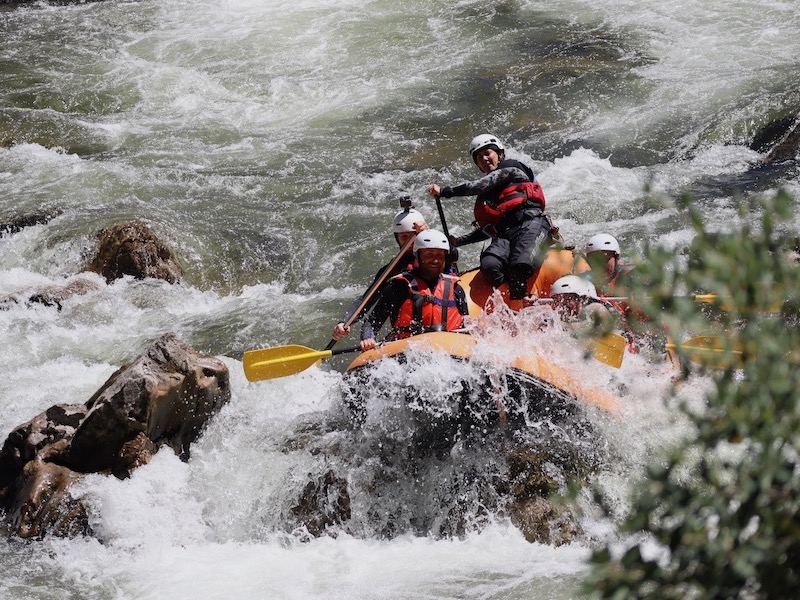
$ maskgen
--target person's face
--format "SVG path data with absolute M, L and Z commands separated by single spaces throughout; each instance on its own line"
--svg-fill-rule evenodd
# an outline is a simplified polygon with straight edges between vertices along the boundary
M 444 271 L 446 256 L 446 251 L 442 249 L 426 248 L 418 250 L 417 259 L 420 270 L 424 278 L 432 278 L 440 274 Z
M 401 247 L 405 245 L 411 237 L 415 235 L 415 232 L 402 232 L 396 233 L 396 238 L 399 246 Z
M 478 167 L 482 172 L 487 174 L 497 169 L 498 165 L 500 161 L 500 157 L 497 151 L 490 147 L 488 147 L 479 151 L 475 156 L 475 161 Z
M 586 258 L 589 265 L 593 272 L 598 273 L 603 273 L 609 278 L 614 275 L 617 261 L 615 253 L 611 251 L 596 251 L 587 254 Z
M 409 239 L 418 233 L 428 228 L 427 224 L 423 221 L 418 221 L 413 224 L 414 231 L 396 233 L 395 235 L 399 248 L 405 245 Z

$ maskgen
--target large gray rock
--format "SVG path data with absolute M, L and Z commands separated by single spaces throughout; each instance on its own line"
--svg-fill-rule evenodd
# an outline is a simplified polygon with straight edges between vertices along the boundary
M 84 474 L 98 472 L 126 478 L 133 469 L 149 462 L 151 455 L 164 446 L 171 448 L 184 459 L 188 459 L 190 445 L 197 439 L 206 423 L 230 398 L 229 372 L 226 366 L 216 358 L 199 354 L 173 334 L 165 334 L 133 362 L 114 373 L 95 395 L 84 404 L 54 406 L 11 432 L 0 451 L 0 505 L 10 532 L 21 537 L 40 537 L 46 534 L 69 535 L 90 533 L 86 508 L 69 494 L 69 487 Z

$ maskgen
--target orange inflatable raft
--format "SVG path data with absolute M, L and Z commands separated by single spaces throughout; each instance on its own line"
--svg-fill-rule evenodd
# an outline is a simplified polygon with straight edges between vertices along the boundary
M 535 353 L 529 353 L 498 364 L 486 364 L 483 352 L 478 360 L 473 360 L 479 344 L 485 344 L 468 334 L 452 332 L 430 332 L 395 341 L 386 342 L 375 349 L 361 354 L 347 367 L 347 374 L 352 378 L 362 378 L 383 359 L 391 358 L 400 363 L 407 363 L 407 354 L 413 352 L 443 353 L 458 361 L 472 361 L 476 371 L 484 371 L 483 386 L 471 384 L 468 391 L 463 392 L 469 402 L 496 406 L 495 414 L 502 420 L 514 416 L 515 411 L 525 413 L 515 415 L 529 420 L 532 412 L 553 414 L 562 412 L 571 414 L 582 405 L 615 414 L 619 411 L 619 401 L 606 390 L 590 386 L 583 382 L 576 371 L 554 363 Z M 566 271 L 573 268 L 572 251 L 557 250 L 548 252 L 548 258 L 536 277 L 529 282 L 529 294 L 539 297 L 548 297 L 551 284 Z M 470 317 L 478 317 L 485 313 L 485 306 L 493 291 L 476 268 L 461 275 L 460 283 L 467 293 Z M 502 287 L 500 291 L 505 300 L 508 294 Z

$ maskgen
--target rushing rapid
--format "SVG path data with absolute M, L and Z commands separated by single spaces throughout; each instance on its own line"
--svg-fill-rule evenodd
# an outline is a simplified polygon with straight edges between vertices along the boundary
M 784 188 L 800 199 L 797 161 L 765 165 L 763 151 L 750 147 L 758 129 L 800 108 L 800 7 L 792 1 L 714 3 L 709 1 L 425 2 L 326 0 L 322 2 L 110 2 L 61 6 L 38 4 L 0 7 L 0 224 L 31 213 L 43 218 L 0 239 L 0 436 L 56 403 L 83 403 L 118 369 L 166 331 L 173 331 L 198 350 L 221 357 L 230 368 L 233 399 L 209 425 L 186 464 L 165 450 L 125 481 L 91 474 L 74 490 L 90 504 L 95 539 L 0 543 L 0 595 L 4 598 L 576 598 L 590 547 L 578 542 L 558 547 L 529 543 L 509 521 L 500 500 L 468 476 L 496 468 L 489 454 L 458 446 L 416 468 L 380 458 L 400 455 L 409 423 L 381 390 L 397 376 L 389 362 L 375 375 L 374 416 L 360 438 L 334 421 L 346 394 L 342 359 L 285 379 L 248 384 L 242 371 L 241 354 L 248 349 L 293 343 L 323 348 L 335 323 L 395 250 L 389 227 L 399 196 L 408 194 L 433 226 L 440 218 L 425 189 L 430 182 L 460 182 L 478 175 L 465 150 L 473 134 L 491 130 L 506 141 L 510 154 L 534 166 L 547 197 L 548 211 L 568 242 L 579 245 L 598 230 L 615 234 L 629 258 L 650 243 L 682 251 L 692 239 L 691 224 L 669 199 L 689 192 L 708 221 L 721 230 L 739 225 L 738 198 Z M 648 459 L 686 431 L 670 410 L 678 400 L 701 403 L 706 380 L 673 390 L 669 371 L 635 356 L 616 371 L 581 359 L 581 349 L 552 334 L 537 342 L 552 360 L 575 359 L 584 379 L 615 394 L 623 402 L 624 420 L 587 415 L 607 445 L 605 469 L 593 480 L 626 508 L 626 493 Z M 85 269 L 99 229 L 134 218 L 143 218 L 179 255 L 185 274 L 181 284 L 120 279 L 55 307 L 23 302 L 28 290 L 70 282 Z M 351 523 L 317 539 L 296 528 L 291 505 L 310 480 L 323 479 L 330 470 L 352 485 Z M 478 377 L 463 365 L 427 355 L 416 368 L 434 406 L 452 377 Z M 467 233 L 472 219 L 471 202 L 456 198 L 443 201 L 451 232 Z M 614 537 L 614 524 L 594 519 L 588 492 L 579 497 L 588 538 Z M 498 328 L 502 352 L 519 352 L 519 342 Z M 478 245 L 462 249 L 462 263 L 476 265 Z M 800 210 L 788 226 L 800 235 Z

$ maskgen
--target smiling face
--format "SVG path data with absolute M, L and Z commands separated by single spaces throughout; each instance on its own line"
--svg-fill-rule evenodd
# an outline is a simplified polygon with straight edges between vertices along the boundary
M 417 261 L 419 265 L 419 269 L 424 279 L 433 279 L 444 271 L 447 252 L 443 249 L 429 248 L 422 248 L 417 253 Z
M 491 146 L 487 146 L 476 153 L 474 159 L 478 167 L 482 172 L 487 174 L 497 169 L 499 163 L 501 159 L 500 154 Z

